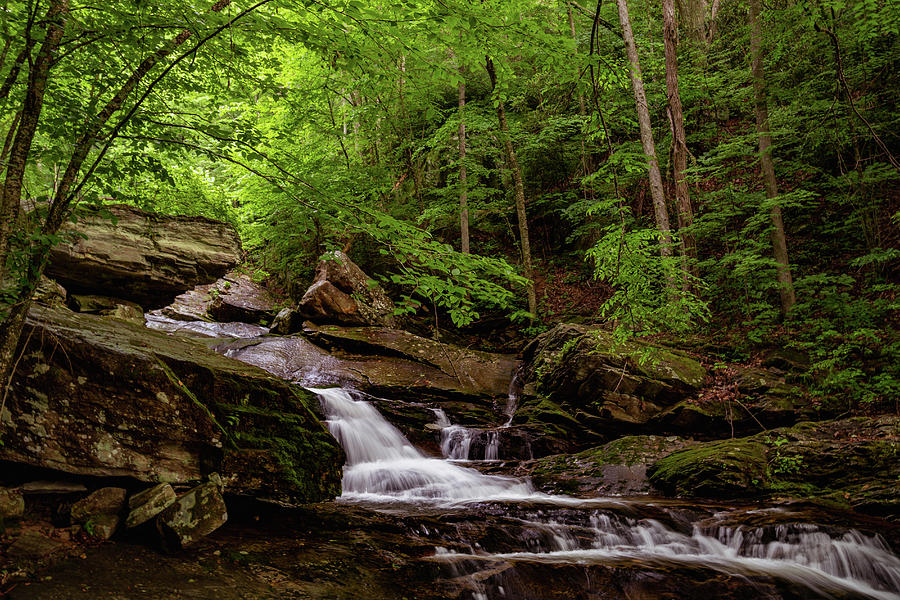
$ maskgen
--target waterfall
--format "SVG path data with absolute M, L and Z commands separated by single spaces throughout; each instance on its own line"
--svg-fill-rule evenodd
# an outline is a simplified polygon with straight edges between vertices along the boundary
M 342 500 L 457 502 L 471 500 L 528 498 L 536 494 L 529 482 L 509 477 L 491 476 L 439 459 L 427 457 L 409 443 L 399 430 L 385 420 L 370 403 L 354 399 L 345 389 L 312 389 L 319 396 L 326 416 L 326 425 L 345 450 L 347 458 L 342 480 L 343 490 Z
M 531 562 L 554 564 L 612 564 L 631 559 L 647 565 L 705 567 L 731 575 L 776 577 L 799 584 L 824 597 L 853 595 L 883 600 L 896 600 L 900 584 L 900 560 L 881 537 L 852 530 L 834 533 L 812 524 L 792 523 L 761 527 L 694 525 L 690 532 L 675 529 L 655 519 L 638 519 L 596 509 L 610 500 L 583 500 L 537 493 L 529 482 L 514 478 L 489 475 L 441 459 L 429 458 L 418 450 L 368 402 L 356 400 L 344 389 L 314 389 L 322 401 L 328 427 L 344 448 L 348 459 L 344 468 L 342 501 L 364 501 L 390 504 L 394 507 L 425 503 L 455 507 L 476 502 L 528 500 L 553 507 L 552 516 L 540 510 L 521 518 L 514 514 L 516 504 L 505 510 L 531 532 L 521 551 L 493 552 L 472 541 L 470 554 L 436 547 L 433 560 L 446 563 L 456 579 L 468 581 L 472 598 L 501 598 L 505 595 L 501 584 L 492 588 L 479 573 L 498 561 Z M 433 409 L 444 431 L 465 432 L 465 428 L 451 425 L 443 411 Z M 684 516 L 672 513 L 673 522 L 684 522 Z

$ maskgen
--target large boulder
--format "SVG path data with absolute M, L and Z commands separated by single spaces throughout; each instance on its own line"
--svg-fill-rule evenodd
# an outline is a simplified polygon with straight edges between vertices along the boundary
M 219 322 L 268 323 L 274 315 L 275 300 L 268 291 L 245 274 L 235 273 L 229 273 L 215 284 L 210 291 L 212 298 L 208 306 L 207 311 L 210 317 Z
M 105 207 L 112 219 L 98 213 L 80 218 L 76 224 L 68 226 L 60 233 L 67 242 L 54 246 L 46 272 L 71 293 L 108 296 L 130 300 L 147 309 L 165 306 L 176 296 L 198 285 L 215 281 L 240 261 L 241 247 L 237 232 L 228 224 L 201 217 L 167 216 L 151 214 L 125 204 Z
M 706 371 L 696 360 L 684 354 L 639 341 L 617 342 L 609 331 L 570 324 L 562 324 L 534 339 L 523 351 L 522 379 L 524 383 L 521 406 L 513 422 L 533 427 L 538 433 L 568 440 L 576 446 L 593 445 L 600 441 L 628 434 L 646 432 L 646 424 L 667 408 L 697 393 L 705 381 Z
M 310 502 L 339 495 L 343 452 L 315 415 L 318 403 L 312 394 L 273 377 L 262 370 L 216 354 L 194 340 L 171 336 L 129 323 L 58 309 L 34 308 L 22 337 L 27 343 L 0 421 L 0 459 L 72 473 L 97 476 L 124 476 L 147 482 L 187 483 L 200 481 L 208 472 L 219 471 L 231 492 L 290 502 Z
M 343 325 L 365 325 L 389 327 L 395 327 L 394 305 L 378 283 L 371 279 L 341 251 L 335 251 L 325 255 L 317 267 L 313 283 L 301 299 L 298 309 L 303 316 L 317 323 L 327 323 Z

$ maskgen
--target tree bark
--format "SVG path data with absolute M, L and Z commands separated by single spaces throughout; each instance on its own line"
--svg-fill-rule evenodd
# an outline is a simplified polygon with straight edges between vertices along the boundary
M 755 113 L 759 138 L 759 147 L 761 171 L 767 199 L 772 199 L 778 196 L 778 191 L 771 151 L 772 142 L 768 114 L 765 76 L 763 62 L 761 23 L 760 22 L 761 0 L 750 0 L 751 41 L 751 70 L 754 92 Z M 788 313 L 796 302 L 788 258 L 787 244 L 781 208 L 778 203 L 773 203 L 769 213 L 773 227 L 771 237 L 776 267 L 782 314 Z
M 642 145 L 644 153 L 647 157 L 651 194 L 657 227 L 661 235 L 660 254 L 665 257 L 672 255 L 670 228 L 664 193 L 650 121 L 648 105 L 643 85 L 639 60 L 633 34 L 626 0 L 616 0 L 627 55 L 630 65 L 629 74 L 635 99 Z
M 531 254 L 523 181 L 515 150 L 510 137 L 506 116 L 504 103 L 498 95 L 496 99 L 498 120 L 504 141 L 504 147 L 508 165 L 512 173 L 514 184 L 514 193 L 517 215 L 523 266 L 523 274 L 528 280 L 526 288 L 528 307 L 529 312 L 537 318 L 538 313 Z M 490 57 L 486 57 L 486 67 L 493 89 L 496 94 L 497 80 L 495 67 Z
M 707 41 L 706 26 L 706 22 L 707 4 L 706 0 L 678 0 L 678 7 L 684 21 L 688 35 L 692 40 L 704 42 Z
M 693 233 L 690 229 L 693 224 L 693 214 L 689 190 L 684 174 L 687 164 L 687 150 L 682 108 L 678 83 L 677 50 L 677 29 L 674 0 L 663 0 L 664 36 L 667 94 L 668 105 L 673 141 L 673 173 L 679 233 L 683 254 L 690 259 L 696 259 L 696 243 Z M 688 266 L 687 271 L 693 270 Z
M 466 100 L 465 89 L 465 82 L 462 78 L 462 68 L 460 68 L 460 80 L 458 88 L 459 123 L 458 133 L 459 141 L 459 188 L 460 222 L 461 253 L 470 254 L 469 224 L 469 218 L 467 204 L 467 173 L 465 161 L 466 155 L 466 129 L 464 117 L 464 111 Z

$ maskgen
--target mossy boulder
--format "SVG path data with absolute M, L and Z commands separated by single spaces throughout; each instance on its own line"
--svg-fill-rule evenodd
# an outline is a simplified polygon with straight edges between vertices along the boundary
M 221 356 L 195 341 L 159 333 L 134 324 L 58 309 L 33 309 L 23 336 L 24 350 L 5 409 L 0 417 L 0 459 L 82 475 L 128 477 L 145 482 L 196 483 L 213 470 L 221 473 L 230 491 L 289 502 L 310 502 L 339 496 L 343 452 L 315 414 L 319 403 L 312 394 L 276 378 L 255 367 Z
M 523 351 L 522 379 L 524 383 L 521 408 L 514 421 L 534 426 L 542 420 L 541 414 L 552 417 L 555 425 L 564 427 L 558 434 L 566 436 L 583 446 L 623 435 L 645 432 L 648 421 L 668 408 L 693 395 L 704 383 L 706 372 L 699 362 L 685 354 L 640 341 L 618 342 L 610 332 L 597 328 L 571 324 L 562 324 L 534 339 Z M 548 406 L 554 406 L 554 410 L 544 410 Z
M 635 495 L 648 494 L 653 491 L 647 476 L 648 467 L 662 457 L 696 443 L 676 436 L 650 436 L 640 435 L 623 437 L 603 445 L 574 454 L 553 455 L 525 463 L 517 470 L 516 475 L 529 475 L 536 486 L 543 491 L 553 493 L 562 493 L 586 498 L 610 495 Z
M 754 439 L 741 438 L 706 443 L 670 454 L 654 464 L 649 475 L 653 485 L 668 494 L 721 498 L 752 497 L 760 495 L 767 485 L 768 462 L 766 445 Z
M 667 493 L 683 496 L 718 497 L 796 497 L 819 500 L 873 514 L 894 518 L 900 516 L 900 416 L 883 416 L 875 418 L 860 417 L 833 421 L 800 423 L 790 427 L 775 429 L 744 438 L 701 443 L 694 447 L 672 453 L 656 462 L 650 470 L 650 483 Z

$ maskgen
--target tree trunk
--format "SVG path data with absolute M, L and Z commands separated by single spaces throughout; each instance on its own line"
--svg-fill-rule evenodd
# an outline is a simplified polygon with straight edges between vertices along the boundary
M 707 4 L 706 0 L 678 0 L 678 5 L 679 11 L 682 16 L 686 31 L 689 37 L 694 41 L 703 42 L 707 41 L 706 30 L 706 22 Z
M 761 0 L 750 0 L 751 39 L 751 70 L 753 82 L 755 111 L 759 140 L 760 165 L 767 199 L 778 197 L 778 191 L 771 151 L 772 142 L 768 116 L 765 79 L 761 41 L 762 37 L 760 20 Z M 785 232 L 780 204 L 774 203 L 769 211 L 773 227 L 771 237 L 777 272 L 777 277 L 783 315 L 788 313 L 795 303 L 795 296 L 789 264 Z
M 466 254 L 470 253 L 469 224 L 469 218 L 467 204 L 467 173 L 465 161 L 466 155 L 466 129 L 464 117 L 464 109 L 466 100 L 465 91 L 465 82 L 462 78 L 462 68 L 460 68 L 460 78 L 458 89 L 459 123 L 458 133 L 459 141 L 459 158 L 460 162 L 459 171 L 459 188 L 460 222 L 461 252 Z
M 688 186 L 684 176 L 687 163 L 687 148 L 678 83 L 677 50 L 677 27 L 675 17 L 674 0 L 663 0 L 664 36 L 667 94 L 669 114 L 673 140 L 673 173 L 679 234 L 684 255 L 690 259 L 696 259 L 696 244 L 694 236 L 690 229 L 693 224 L 693 215 Z
M 50 5 L 45 19 L 48 24 L 46 36 L 29 71 L 28 81 L 17 130 L 10 149 L 5 179 L 0 197 L 0 286 L 5 278 L 12 236 L 16 232 L 24 176 L 33 140 L 42 110 L 45 90 L 53 60 L 63 34 L 68 7 L 68 0 L 54 0 Z
M 585 177 L 590 174 L 593 170 L 592 162 L 586 151 L 586 145 L 583 136 L 581 142 L 581 157 L 583 173 Z M 570 30 L 570 34 L 575 44 L 575 54 L 578 54 L 577 40 L 578 42 L 576 26 L 571 5 L 567 4 L 568 21 Z M 586 104 L 584 95 L 579 87 L 577 96 L 579 107 L 579 114 L 583 116 L 587 115 Z
M 514 184 L 515 202 L 519 229 L 523 268 L 523 274 L 528 280 L 526 291 L 529 312 L 536 317 L 538 316 L 537 304 L 533 273 L 523 180 L 515 151 L 509 133 L 504 103 L 499 96 L 496 98 L 498 119 L 503 138 L 507 162 L 512 173 Z M 490 57 L 486 57 L 486 68 L 491 81 L 492 89 L 496 94 L 497 83 L 496 70 Z
M 29 250 L 27 275 L 16 291 L 17 301 L 0 322 L 0 388 L 4 394 L 11 382 L 14 366 L 14 355 L 31 303 L 31 297 L 43 272 L 52 246 L 45 240 L 56 234 L 68 215 L 72 201 L 93 171 L 92 166 L 78 183 L 85 160 L 112 116 L 119 111 L 136 87 L 158 63 L 165 59 L 194 34 L 190 29 L 184 29 L 166 45 L 144 59 L 99 112 L 86 122 L 84 131 L 79 135 L 64 173 L 55 191 L 41 230 L 43 239 Z M 39 68 L 41 55 L 46 51 L 51 60 L 62 36 L 65 15 L 68 11 L 68 0 L 54 0 L 48 13 L 54 16 L 49 20 L 48 32 L 31 72 L 23 108 L 23 115 L 10 157 L 12 163 L 19 136 L 23 134 L 31 96 L 38 90 L 41 100 L 52 60 L 48 61 L 46 69 Z M 18 175 L 18 189 L 10 187 L 10 172 L 8 168 L 3 194 L 3 207 L 5 213 L 8 198 L 15 197 L 17 212 L 23 178 Z M 120 120 L 119 124 L 106 134 L 108 144 L 153 88 L 151 83 L 133 109 Z M 218 13 L 229 5 L 232 0 L 218 0 L 209 10 Z M 0 264 L 4 264 L 8 258 L 8 247 L 0 247 Z M 172 66 L 189 54 L 184 54 L 169 65 L 155 81 L 164 76 Z M 33 129 L 22 159 L 27 162 L 27 156 L 33 136 Z M 37 125 L 39 114 L 29 115 Z M 227 25 L 217 28 L 213 36 L 225 29 Z M 100 152 L 97 160 L 101 160 L 105 149 Z
M 627 55 L 630 65 L 629 73 L 634 94 L 640 130 L 640 135 L 644 153 L 647 157 L 649 173 L 650 187 L 657 227 L 661 235 L 660 254 L 665 257 L 672 255 L 670 228 L 661 176 L 657 159 L 650 121 L 648 105 L 643 85 L 639 60 L 630 21 L 627 4 L 627 0 L 616 0 Z

